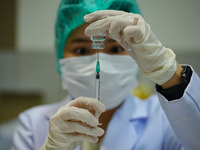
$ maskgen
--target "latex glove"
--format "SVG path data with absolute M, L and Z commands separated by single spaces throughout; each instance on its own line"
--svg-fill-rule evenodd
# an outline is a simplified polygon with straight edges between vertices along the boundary
M 87 22 L 91 23 L 85 30 L 85 34 L 88 36 L 94 36 L 101 32 L 102 33 L 106 33 L 106 35 L 112 38 L 118 42 L 127 52 L 133 59 L 135 59 L 138 65 L 141 70 L 141 74 L 149 78 L 158 84 L 161 85 L 169 80 L 174 74 L 177 68 L 175 59 L 175 55 L 172 50 L 165 48 L 159 41 L 153 33 L 150 28 L 149 24 L 146 23 L 142 16 L 138 14 L 128 13 L 122 11 L 108 10 L 103 10 L 101 11 L 97 11 L 91 14 L 85 15 L 84 20 Z
M 60 108 L 54 116 L 50 118 L 49 123 L 49 128 L 48 137 L 45 143 L 41 148 L 40 150 L 72 150 L 76 149 L 78 145 L 80 145 L 81 141 L 88 141 L 94 143 L 98 142 L 98 137 L 103 135 L 104 134 L 104 130 L 98 127 L 99 122 L 98 121 L 92 113 L 94 113 L 91 111 L 97 111 L 100 113 L 104 112 L 106 109 L 104 105 L 96 99 L 83 97 L 80 97 L 70 102 L 66 105 Z

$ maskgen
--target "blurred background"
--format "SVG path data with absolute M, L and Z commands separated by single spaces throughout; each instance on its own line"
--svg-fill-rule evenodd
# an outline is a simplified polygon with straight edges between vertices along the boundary
M 1 0 L 0 3 L 0 150 L 7 149 L 6 145 L 12 145 L 10 140 L 15 124 L 17 123 L 16 118 L 20 112 L 37 105 L 56 102 L 61 100 L 67 93 L 61 90 L 61 86 L 60 79 L 56 71 L 56 63 L 54 53 L 54 24 L 58 5 L 61 0 Z M 199 67 L 200 61 L 200 0 L 195 0 L 191 1 L 187 0 L 170 0 L 166 1 L 150 0 L 138 0 L 138 2 L 145 20 L 150 24 L 153 31 L 164 46 L 172 49 L 177 55 L 177 61 L 182 64 L 188 64 L 192 65 L 196 72 L 200 75 L 200 71 Z M 141 84 L 132 92 L 135 94 L 143 98 L 154 92 L 154 90 L 152 82 L 140 76 L 139 79 Z

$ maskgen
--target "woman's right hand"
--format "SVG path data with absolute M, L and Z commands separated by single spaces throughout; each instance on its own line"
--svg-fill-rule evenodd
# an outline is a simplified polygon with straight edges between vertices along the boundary
M 76 99 L 71 101 L 66 105 L 60 108 L 55 115 L 50 118 L 49 123 L 49 128 L 48 137 L 45 143 L 41 148 L 40 150 L 49 150 L 47 149 L 55 150 L 59 149 L 60 150 L 72 150 L 76 149 L 79 144 L 83 141 L 88 141 L 94 143 L 98 142 L 98 137 L 102 136 L 104 134 L 104 130 L 103 129 L 98 127 L 99 122 L 96 117 L 95 119 L 94 112 L 97 111 L 100 113 L 104 112 L 106 109 L 104 105 L 102 103 L 95 99 L 86 97 L 80 97 Z
M 144 19 L 141 15 L 137 14 L 114 10 L 100 10 L 94 12 L 90 14 L 85 15 L 84 18 L 86 22 L 91 23 L 85 30 L 85 34 L 89 37 L 97 35 L 99 33 L 104 33 L 111 38 L 117 41 L 136 62 L 140 69 L 142 74 L 150 79 L 156 83 L 162 85 L 171 79 L 177 70 L 177 65 L 174 52 L 170 49 L 164 47 L 154 34 L 149 25 Z M 177 80 L 176 78 L 176 82 L 180 82 L 180 77 L 179 75 Z M 179 64 L 179 70 L 183 69 Z M 179 74 L 180 70 L 177 73 Z

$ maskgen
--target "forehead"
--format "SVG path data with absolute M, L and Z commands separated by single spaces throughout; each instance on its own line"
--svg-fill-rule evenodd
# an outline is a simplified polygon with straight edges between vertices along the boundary
M 67 40 L 67 43 L 69 40 L 69 42 L 76 38 L 83 38 L 90 39 L 90 37 L 87 37 L 84 33 L 84 31 L 89 24 L 88 23 L 84 23 L 84 24 L 78 27 L 71 32 Z
M 84 33 L 84 32 L 86 28 L 89 24 L 90 23 L 84 23 L 84 24 L 78 27 L 72 31 L 67 39 L 66 43 L 70 42 L 77 38 L 85 39 L 90 40 L 90 37 L 87 37 Z M 107 40 L 111 40 L 111 38 L 107 37 L 106 38 L 105 43 Z

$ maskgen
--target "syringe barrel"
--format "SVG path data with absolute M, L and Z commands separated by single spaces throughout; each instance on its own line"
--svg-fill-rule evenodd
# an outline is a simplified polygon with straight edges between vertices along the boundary
M 98 72 L 96 75 L 95 88 L 95 98 L 99 100 L 100 100 L 100 75 Z

